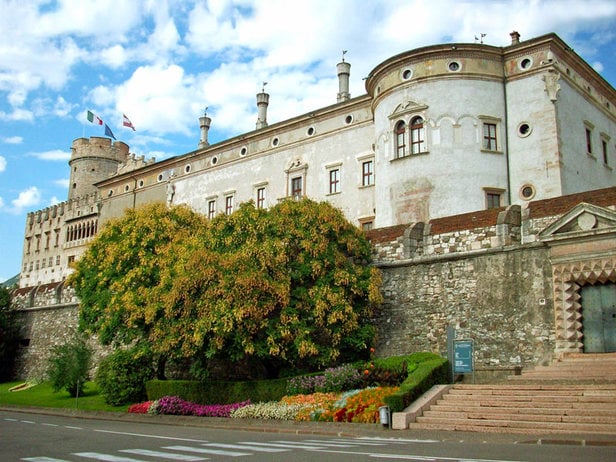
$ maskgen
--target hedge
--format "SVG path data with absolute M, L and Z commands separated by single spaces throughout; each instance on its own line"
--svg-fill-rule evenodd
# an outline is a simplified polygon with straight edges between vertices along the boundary
M 399 412 L 403 410 L 434 385 L 439 384 L 448 383 L 449 371 L 449 364 L 446 358 L 443 358 L 432 354 L 433 360 L 426 356 L 426 360 L 419 363 L 417 367 L 400 386 L 400 390 L 398 393 L 385 397 L 384 401 L 390 408 L 391 412 Z
M 211 381 L 205 382 L 181 380 L 151 380 L 146 383 L 146 388 L 148 400 L 155 400 L 165 396 L 176 396 L 188 401 L 200 404 L 229 404 L 248 400 L 255 402 L 277 401 L 286 395 L 287 384 L 288 378 L 280 379 L 243 382 L 219 381 Z

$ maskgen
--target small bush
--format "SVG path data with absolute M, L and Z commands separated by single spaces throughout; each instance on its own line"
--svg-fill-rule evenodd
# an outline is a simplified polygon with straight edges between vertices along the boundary
M 101 361 L 97 374 L 96 381 L 104 397 L 106 403 L 115 406 L 143 401 L 146 397 L 145 383 L 154 376 L 153 364 L 151 356 L 135 350 L 117 350 Z
M 89 377 L 89 370 L 91 365 L 92 351 L 83 337 L 77 336 L 74 339 L 65 344 L 53 347 L 51 355 L 49 359 L 49 366 L 47 371 L 54 393 L 63 389 L 69 393 L 72 398 L 83 394 L 85 384 Z
M 362 377 L 356 367 L 350 364 L 346 364 L 333 368 L 326 369 L 323 374 L 298 376 L 290 379 L 287 384 L 287 395 L 308 394 L 318 392 L 326 393 L 331 392 L 339 392 L 352 389 L 358 386 L 362 381 Z

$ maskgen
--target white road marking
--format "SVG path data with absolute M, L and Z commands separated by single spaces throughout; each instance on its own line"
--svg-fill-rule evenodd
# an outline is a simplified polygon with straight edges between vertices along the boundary
M 233 457 L 248 456 L 253 454 L 239 452 L 219 450 L 213 449 L 203 448 L 199 448 L 187 446 L 169 446 L 162 449 L 185 451 L 188 452 L 193 452 L 207 454 L 223 455 Z
M 46 457 L 33 457 L 29 458 L 23 458 L 19 460 L 30 462 L 70 462 L 65 460 Z
M 249 442 L 241 442 L 241 444 L 247 444 L 259 446 L 275 447 L 279 448 L 296 449 L 326 449 L 322 446 L 302 445 L 299 443 L 295 444 L 287 443 L 271 443 Z
M 80 457 L 92 459 L 107 462 L 143 462 L 142 460 L 112 455 L 108 454 L 104 454 L 92 452 L 84 452 L 82 453 L 73 453 L 73 455 Z
M 70 426 L 64 426 L 64 428 L 78 430 L 83 430 L 83 428 L 82 427 Z
M 126 432 L 122 432 L 106 430 L 93 430 L 96 432 L 115 434 L 126 436 L 133 436 L 149 438 L 164 439 L 169 440 L 189 442 L 200 443 L 207 443 L 210 441 L 204 440 L 192 439 L 186 438 L 172 437 L 157 435 L 142 434 Z
M 354 455 L 362 455 L 376 458 L 409 460 L 418 461 L 425 461 L 434 462 L 438 461 L 467 462 L 524 462 L 522 461 L 516 461 L 497 459 L 483 459 L 471 458 L 473 459 L 464 458 L 436 456 L 428 456 L 405 454 L 404 455 L 398 454 L 390 454 L 382 453 L 382 454 L 366 452 L 347 451 L 343 451 L 324 449 L 310 449 L 315 452 L 321 452 Z
M 286 452 L 287 449 L 268 447 L 260 447 L 256 446 L 251 443 L 234 444 L 218 443 L 208 443 L 203 446 L 214 447 L 219 447 L 229 449 L 250 450 L 258 452 Z
M 166 459 L 182 461 L 193 462 L 207 460 L 209 459 L 205 458 L 191 455 L 171 453 L 142 449 L 126 449 L 124 450 L 119 450 L 119 452 L 123 452 L 132 454 L 141 455 Z

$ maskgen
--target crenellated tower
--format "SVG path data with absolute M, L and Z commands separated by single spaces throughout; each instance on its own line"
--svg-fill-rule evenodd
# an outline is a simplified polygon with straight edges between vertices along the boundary
M 68 200 L 98 192 L 94 184 L 108 178 L 117 172 L 119 166 L 127 161 L 129 156 L 129 146 L 121 141 L 113 141 L 109 138 L 98 137 L 80 138 L 74 140 L 71 147 L 70 172 L 70 178 Z

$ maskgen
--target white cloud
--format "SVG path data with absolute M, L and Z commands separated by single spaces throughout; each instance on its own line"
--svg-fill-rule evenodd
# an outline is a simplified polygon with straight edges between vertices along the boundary
M 39 204 L 41 200 L 41 194 L 38 188 L 33 186 L 21 192 L 20 192 L 17 198 L 11 201 L 13 208 L 11 211 L 13 213 L 20 213 L 24 209 L 33 207 Z
M 69 185 L 69 178 L 62 178 L 64 179 L 59 179 L 54 181 L 54 184 L 63 188 L 64 188 L 68 189 Z
M 6 159 L 2 156 L 0 156 L 0 172 L 4 172 L 6 169 L 7 163 Z
M 7 144 L 21 144 L 23 141 L 23 137 L 19 136 L 13 136 L 11 137 L 6 137 L 2 139 L 3 142 Z
M 45 161 L 66 161 L 70 160 L 71 153 L 61 150 L 57 149 L 43 152 L 38 152 L 30 153 L 29 155 Z

